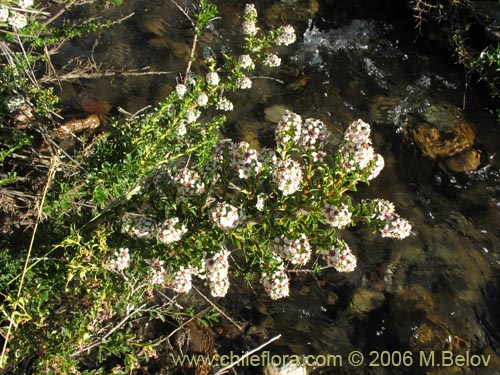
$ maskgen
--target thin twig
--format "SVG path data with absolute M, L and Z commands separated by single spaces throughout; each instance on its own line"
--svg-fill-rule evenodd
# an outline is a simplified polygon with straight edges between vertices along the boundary
M 131 312 L 127 313 L 125 317 L 105 335 L 99 340 L 90 345 L 87 346 L 71 354 L 70 353 L 70 357 L 75 357 L 101 344 L 110 336 L 129 320 L 131 316 L 132 316 L 141 311 L 147 304 L 145 303 L 139 307 Z
M 193 287 L 197 292 L 203 298 L 210 304 L 220 313 L 234 325 L 241 331 L 243 332 L 244 331 L 243 327 L 242 327 L 229 316 L 215 304 L 202 293 L 199 289 L 194 286 Z
M 235 361 L 219 370 L 214 374 L 212 375 L 220 375 L 224 374 L 229 370 L 249 356 L 256 352 L 260 350 L 274 341 L 279 339 L 280 337 L 281 339 L 281 333 L 265 342 L 256 348 L 249 351 L 240 357 Z
M 81 79 L 94 79 L 110 77 L 120 77 L 135 76 L 158 75 L 164 75 L 169 74 L 172 72 L 164 71 L 149 71 L 145 72 L 129 71 L 110 71 L 91 73 L 73 71 L 55 78 L 51 76 L 45 76 L 39 80 L 43 83 L 56 81 L 69 81 Z
M 73 5 L 74 5 L 75 1 L 74 0 L 67 3 L 66 3 L 62 9 L 61 9 L 50 18 L 46 21 L 44 23 L 45 27 L 46 26 L 53 22 L 63 14 L 67 9 Z
M 38 208 L 37 216 L 25 261 L 18 289 L 16 295 L 17 300 L 20 298 L 22 291 L 33 247 L 39 223 L 42 217 L 42 211 L 47 193 L 60 163 L 60 158 L 55 154 L 51 159 L 51 165 L 48 171 L 47 179 Z M 4 339 L 4 343 L 0 357 L 0 366 L 3 364 L 9 340 L 14 322 L 14 315 L 18 304 L 15 304 L 9 320 L 9 325 Z

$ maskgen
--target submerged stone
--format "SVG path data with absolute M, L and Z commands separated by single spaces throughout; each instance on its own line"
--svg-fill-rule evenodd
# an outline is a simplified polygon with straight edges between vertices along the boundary
M 481 157 L 480 152 L 474 149 L 470 149 L 465 151 L 451 157 L 445 160 L 444 164 L 446 169 L 450 170 L 451 172 L 460 173 L 468 172 L 477 170 L 481 163 Z

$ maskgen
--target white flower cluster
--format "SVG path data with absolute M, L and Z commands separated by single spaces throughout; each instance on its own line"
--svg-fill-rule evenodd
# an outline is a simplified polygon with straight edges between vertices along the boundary
M 14 112 L 20 109 L 23 105 L 26 102 L 24 98 L 20 96 L 14 96 L 9 99 L 6 104 L 9 112 Z
M 383 169 L 385 165 L 385 162 L 383 156 L 379 154 L 375 154 L 375 159 L 372 163 L 372 164 L 369 176 L 367 178 L 369 181 L 377 177 Z
M 5 22 L 8 20 L 9 16 L 9 8 L 3 5 L 1 5 L 0 8 L 0 22 Z
M 307 150 L 315 150 L 322 149 L 326 143 L 328 132 L 326 127 L 322 121 L 317 119 L 306 119 L 302 127 L 301 136 L 299 140 L 299 145 L 302 149 Z
M 328 250 L 321 251 L 321 255 L 326 262 L 328 266 L 332 266 L 339 272 L 351 272 L 355 270 L 357 263 L 357 258 L 352 252 L 347 243 L 340 240 L 338 244 L 333 246 Z
M 187 168 L 184 168 L 175 172 L 167 168 L 167 173 L 174 184 L 177 190 L 177 199 L 180 200 L 193 195 L 197 195 L 201 194 L 205 192 L 205 186 L 198 172 Z
M 177 125 L 177 126 L 176 132 L 178 136 L 184 136 L 187 132 L 187 122 L 183 120 L 181 120 Z
M 374 206 L 372 211 L 373 213 L 372 218 L 382 221 L 385 221 L 391 217 L 395 214 L 395 207 L 393 203 L 389 201 L 382 199 L 375 199 L 370 201 L 370 202 L 374 204 Z
M 166 220 L 157 227 L 157 236 L 158 240 L 165 244 L 173 243 L 179 241 L 182 237 L 187 231 L 187 229 L 185 225 L 178 226 L 179 220 L 177 217 L 173 217 Z
M 371 218 L 378 221 L 380 226 L 379 229 L 382 237 L 401 239 L 405 238 L 411 234 L 411 225 L 407 220 L 402 218 L 395 212 L 395 208 L 393 203 L 383 199 L 376 199 L 369 201 L 373 213 Z
M 256 209 L 261 212 L 264 210 L 265 203 L 267 199 L 267 196 L 264 194 L 262 193 L 257 196 Z
M 326 155 L 324 152 L 318 152 L 318 150 L 322 149 L 326 143 L 328 132 L 326 127 L 321 120 L 309 118 L 303 122 L 301 117 L 293 112 L 287 111 L 282 117 L 278 124 L 276 131 L 276 142 L 283 147 L 291 146 L 295 146 L 306 152 L 313 154 L 315 161 L 320 159 Z
M 278 237 L 274 239 L 274 244 L 273 249 L 275 253 L 284 259 L 289 261 L 293 264 L 298 265 L 306 265 L 309 260 L 311 256 L 311 247 L 307 238 L 303 232 L 297 239 L 291 240 L 283 235 L 279 239 Z
M 239 55 L 238 61 L 241 67 L 241 68 L 245 69 L 252 70 L 255 68 L 255 65 L 252 59 L 249 55 L 241 55 L 240 57 Z
M 33 0 L 19 0 L 19 2 L 18 3 L 20 8 L 25 9 L 33 6 L 34 2 Z
M 254 4 L 246 4 L 244 12 L 244 21 L 242 25 L 243 33 L 246 35 L 252 36 L 256 35 L 258 31 L 258 27 L 256 26 L 257 12 L 256 8 Z
M 298 144 L 301 136 L 302 126 L 302 120 L 300 116 L 287 110 L 280 120 L 275 131 L 275 135 L 277 143 L 283 147 L 285 147 L 289 144 Z
M 203 107 L 205 107 L 208 103 L 209 99 L 206 93 L 200 93 L 198 97 L 196 102 L 198 106 Z
M 263 286 L 266 293 L 274 300 L 280 299 L 289 296 L 289 278 L 285 271 L 283 263 L 281 263 L 278 267 L 274 269 L 272 273 L 263 273 L 261 277 L 260 281 Z
M 111 269 L 118 271 L 122 271 L 129 267 L 130 265 L 130 260 L 129 249 L 127 248 L 121 248 L 116 252 L 114 252 L 114 257 L 115 258 L 110 261 L 110 265 Z
M 327 203 L 323 206 L 322 211 L 324 216 L 327 221 L 332 227 L 341 229 L 344 228 L 351 223 L 352 215 L 349 209 L 349 206 L 343 203 L 339 204 L 341 206 L 331 205 Z
M 208 85 L 212 86 L 216 86 L 219 84 L 220 80 L 219 76 L 217 72 L 208 72 L 206 76 L 206 81 Z
M 224 230 L 231 229 L 235 228 L 239 223 L 239 217 L 237 208 L 227 203 L 223 202 L 219 202 L 210 212 L 210 217 L 214 224 L 219 228 Z
M 401 239 L 405 238 L 409 236 L 412 228 L 410 224 L 407 220 L 400 217 L 396 214 L 394 214 L 387 218 L 384 225 L 380 230 L 381 236 L 386 237 L 392 238 Z
M 296 38 L 295 30 L 294 29 L 291 25 L 286 25 L 288 26 L 281 27 L 279 30 L 279 34 L 275 41 L 276 45 L 289 45 L 295 42 Z
M 249 78 L 245 76 L 244 76 L 237 78 L 236 84 L 239 89 L 248 89 L 252 87 L 252 80 Z
M 267 54 L 264 58 L 263 63 L 265 66 L 272 67 L 277 67 L 281 65 L 281 58 L 279 57 L 275 54 Z
M 376 154 L 371 144 L 370 131 L 371 133 L 370 125 L 360 120 L 356 120 L 347 129 L 344 134 L 344 139 L 339 152 L 342 156 L 341 166 L 346 172 L 359 171 L 363 170 L 369 166 L 374 161 Z M 374 167 L 370 174 L 376 175 L 376 169 L 381 166 L 381 155 L 375 163 L 378 167 Z
M 177 96 L 180 98 L 183 98 L 185 95 L 187 91 L 187 87 L 183 84 L 177 84 L 176 89 Z
M 190 124 L 196 122 L 196 121 L 199 117 L 201 114 L 201 112 L 199 110 L 195 109 L 188 109 L 185 113 L 186 122 Z
M 19 30 L 23 28 L 27 25 L 28 21 L 27 17 L 19 11 L 23 11 L 28 8 L 33 6 L 33 0 L 19 0 L 18 4 L 19 8 L 14 8 L 10 9 L 4 5 L 0 5 L 0 22 L 7 22 L 9 26 L 10 26 L 15 30 Z
M 294 193 L 299 189 L 302 178 L 302 172 L 300 164 L 296 161 L 292 159 L 284 159 L 278 161 L 276 166 L 274 169 L 273 181 L 278 185 L 278 189 L 282 191 L 284 195 L 290 195 Z
M 243 141 L 235 144 L 233 143 L 230 149 L 230 163 L 231 167 L 235 169 L 238 173 L 240 178 L 247 179 L 251 175 L 255 175 L 259 173 L 262 169 L 262 164 L 259 160 L 259 156 L 256 150 L 250 147 L 248 142 Z
M 234 107 L 233 103 L 226 98 L 222 96 L 216 104 L 216 109 L 219 110 L 228 112 L 233 110 L 234 108 Z
M 197 171 L 188 168 L 184 168 L 177 170 L 168 165 L 161 165 L 155 173 L 152 180 L 154 185 L 157 190 L 165 194 L 168 190 L 167 186 L 174 186 L 176 191 L 176 196 L 178 201 L 182 200 L 190 196 L 202 194 L 205 192 L 205 185 Z
M 137 238 L 146 239 L 151 239 L 155 237 L 156 231 L 156 222 L 153 218 L 149 217 L 144 217 L 139 217 L 126 219 L 123 225 L 122 230 L 129 235 Z
M 175 272 L 171 271 L 167 273 L 166 279 L 166 287 L 172 290 L 177 293 L 187 293 L 191 290 L 192 286 L 192 278 L 193 270 L 191 266 L 186 267 L 180 266 L 179 270 Z
M 24 28 L 27 24 L 27 20 L 26 16 L 20 13 L 14 13 L 8 18 L 8 23 L 14 30 L 18 30 Z
M 228 272 L 229 268 L 228 257 L 230 253 L 227 249 L 223 249 L 217 253 L 204 261 L 205 266 L 205 270 L 209 285 L 210 290 L 213 297 L 224 297 L 227 293 L 229 286 Z
M 150 262 L 150 280 L 151 284 L 156 285 L 161 285 L 165 282 L 166 272 L 163 266 L 164 262 L 160 260 L 156 259 Z

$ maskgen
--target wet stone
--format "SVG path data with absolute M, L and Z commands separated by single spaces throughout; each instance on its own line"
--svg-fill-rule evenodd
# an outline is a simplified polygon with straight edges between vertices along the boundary
M 424 121 L 417 122 L 412 132 L 413 139 L 424 155 L 433 159 L 448 157 L 458 154 L 463 151 L 468 149 L 474 144 L 475 135 L 473 127 L 471 123 L 464 119 L 461 115 L 457 114 L 458 111 L 449 106 L 432 106 L 425 110 L 424 115 Z
M 285 106 L 280 104 L 277 104 L 266 108 L 264 112 L 265 114 L 265 120 L 274 124 L 277 124 L 280 120 L 287 110 L 291 110 Z
M 474 171 L 478 169 L 481 163 L 481 157 L 480 152 L 474 149 L 470 149 L 453 156 L 445 160 L 444 164 L 446 169 L 452 172 L 459 173 Z
M 383 293 L 374 289 L 362 287 L 356 290 L 349 307 L 348 314 L 357 315 L 361 316 L 365 315 L 379 307 L 384 303 L 385 297 Z

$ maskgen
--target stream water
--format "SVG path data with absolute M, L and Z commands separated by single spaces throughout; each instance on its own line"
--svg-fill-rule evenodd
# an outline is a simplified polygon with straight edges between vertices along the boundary
M 255 144 L 269 142 L 272 135 L 274 113 L 285 107 L 307 117 L 318 117 L 329 125 L 333 140 L 338 139 L 350 121 L 360 118 L 372 124 L 375 148 L 385 157 L 386 166 L 380 177 L 357 193 L 357 197 L 381 197 L 393 201 L 401 215 L 409 219 L 415 234 L 402 242 L 382 239 L 362 227 L 347 231 L 344 236 L 360 259 L 358 269 L 351 274 L 326 273 L 318 278 L 294 273 L 290 298 L 275 303 L 246 289 L 231 292 L 240 300 L 239 312 L 269 337 L 281 332 L 283 338 L 267 348 L 276 353 L 300 354 L 341 354 L 344 361 L 336 366 L 316 369 L 322 374 L 500 374 L 500 183 L 500 131 L 492 103 L 483 92 L 465 89 L 464 73 L 443 50 L 416 37 L 410 12 L 393 4 L 353 2 L 281 1 L 258 1 L 257 6 L 264 26 L 292 23 L 298 30 L 298 43 L 281 51 L 285 62 L 281 68 L 268 73 L 284 82 L 256 78 L 252 91 L 234 98 L 236 111 L 229 116 L 227 133 Z M 114 113 L 119 106 L 132 113 L 161 99 L 175 86 L 176 72 L 183 72 L 191 41 L 190 24 L 170 1 L 136 1 L 116 10 L 115 14 L 136 13 L 121 25 L 99 36 L 98 44 L 83 42 L 66 47 L 65 54 L 89 57 L 93 47 L 93 59 L 104 68 L 133 69 L 148 66 L 155 71 L 172 71 L 170 75 L 148 76 L 82 81 L 62 85 L 68 112 L 91 109 Z M 481 167 L 475 172 L 453 175 L 431 159 L 422 157 L 408 135 L 408 124 L 415 115 L 434 107 L 462 109 L 461 116 L 475 125 L 476 136 L 475 145 L 481 152 Z M 368 366 L 376 357 L 370 351 L 383 351 L 416 353 L 449 350 L 456 354 L 472 353 L 492 356 L 487 367 L 420 367 L 418 354 L 413 354 L 413 366 Z M 200 45 L 212 43 L 236 46 L 241 37 L 239 25 L 243 2 L 219 1 L 222 17 L 200 41 Z M 352 350 L 362 351 L 366 360 L 361 367 L 348 366 L 347 357 Z

